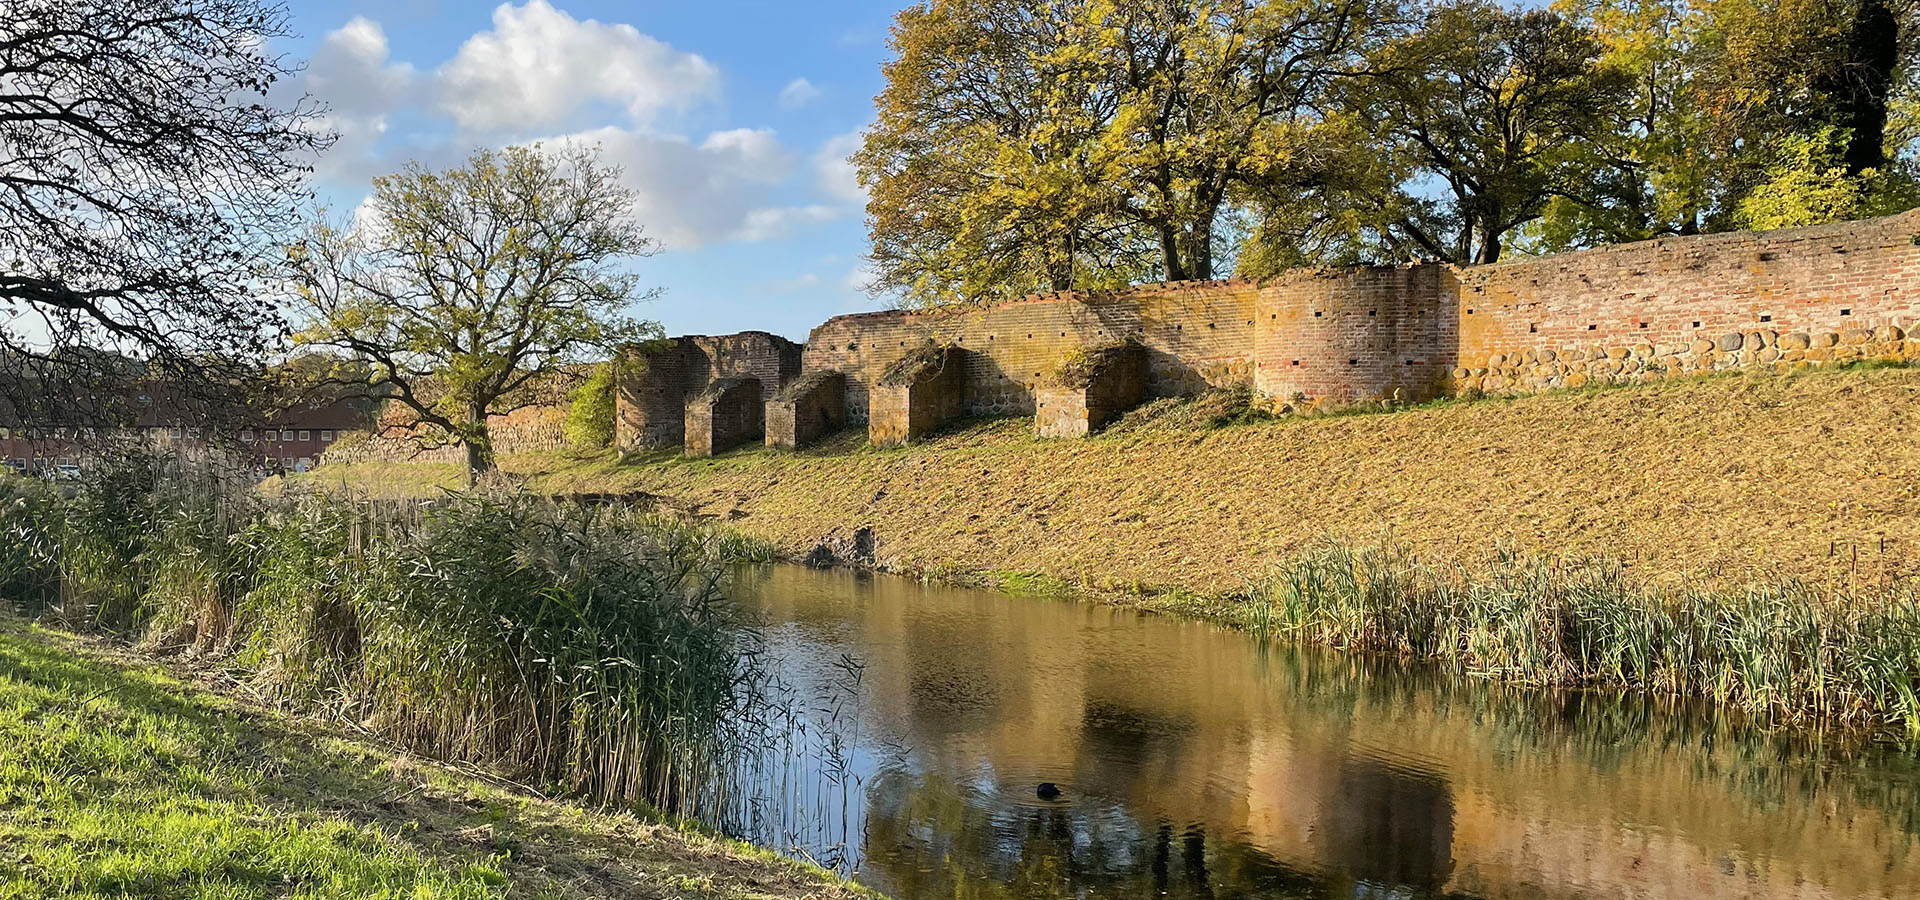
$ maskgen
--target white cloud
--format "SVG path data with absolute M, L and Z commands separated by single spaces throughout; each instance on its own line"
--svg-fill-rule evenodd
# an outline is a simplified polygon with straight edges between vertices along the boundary
M 441 107 L 469 132 L 521 132 L 566 125 L 594 103 L 611 103 L 623 108 L 631 123 L 645 125 L 661 112 L 683 110 L 719 96 L 720 71 L 700 55 L 679 51 L 629 25 L 577 20 L 543 0 L 530 0 L 522 7 L 504 3 L 493 12 L 493 30 L 473 35 L 438 72 Z
M 734 239 L 745 241 L 758 241 L 775 239 L 786 235 L 806 225 L 824 223 L 840 218 L 843 214 L 842 210 L 834 207 L 816 204 L 800 206 L 759 208 L 748 212 L 740 228 L 731 235 Z
M 864 128 L 831 138 L 815 153 L 812 161 L 816 180 L 822 193 L 840 205 L 856 210 L 863 210 L 868 200 L 866 193 L 859 184 L 856 169 L 848 157 L 860 148 L 864 139 Z
M 321 174 L 342 177 L 363 176 L 367 160 L 387 130 L 391 114 L 415 101 L 420 78 L 410 65 L 390 62 L 388 41 L 380 24 L 357 16 L 326 36 L 301 74 L 288 88 L 292 92 L 309 94 L 326 106 L 326 114 L 315 126 L 340 136 L 332 149 L 316 164 Z
M 809 105 L 821 97 L 821 91 L 806 78 L 800 77 L 790 82 L 780 91 L 777 102 L 781 109 L 790 110 L 799 109 Z
M 774 237 L 803 222 L 822 220 L 808 208 L 770 207 L 764 200 L 793 175 L 798 165 L 791 152 L 768 130 L 742 129 L 714 132 L 697 144 L 685 137 L 643 133 L 609 126 L 552 139 L 554 143 L 589 143 L 601 145 L 604 160 L 624 167 L 624 182 L 638 194 L 637 212 L 640 222 L 672 249 L 683 249 L 730 239 L 761 240 Z

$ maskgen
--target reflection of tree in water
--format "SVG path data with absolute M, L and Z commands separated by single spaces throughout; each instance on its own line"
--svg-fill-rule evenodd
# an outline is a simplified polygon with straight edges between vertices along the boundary
M 941 775 L 892 771 L 869 784 L 864 880 L 897 897 L 956 897 L 1033 900 L 1157 897 L 1191 900 L 1218 898 L 1340 898 L 1378 895 L 1346 878 L 1330 879 L 1290 868 L 1242 842 L 1216 840 L 1201 827 L 1160 822 L 1144 827 L 1128 818 L 1122 806 L 1083 801 L 1070 804 L 1032 804 L 984 785 L 958 783 Z M 1387 798 L 1370 802 L 1396 816 L 1385 826 L 1363 825 L 1348 837 L 1363 841 L 1371 834 L 1384 834 L 1397 848 L 1377 852 L 1362 846 L 1352 847 L 1373 889 L 1385 887 L 1389 896 L 1431 897 L 1445 878 L 1445 846 L 1436 859 L 1434 845 L 1451 836 L 1451 806 L 1442 784 L 1381 769 L 1360 771 L 1355 782 L 1357 795 Z M 1419 879 L 1416 884 L 1392 881 L 1394 871 Z

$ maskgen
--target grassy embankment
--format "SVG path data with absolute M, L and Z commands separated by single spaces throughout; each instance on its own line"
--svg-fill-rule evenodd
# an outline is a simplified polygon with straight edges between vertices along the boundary
M 828 876 L 753 849 L 637 815 L 590 811 L 541 797 L 487 776 L 414 757 L 350 733 L 223 696 L 103 645 L 9 621 L 0 624 L 0 860 L 0 893 L 10 897 L 341 898 L 647 897 L 704 898 L 847 897 L 866 895 Z
M 726 573 L 758 545 L 635 510 L 575 507 L 517 494 L 474 493 L 433 505 L 354 503 L 323 496 L 266 497 L 217 461 L 132 454 L 97 467 L 72 494 L 0 474 L 0 600 L 67 628 L 109 633 L 149 654 L 188 654 L 273 709 L 316 715 L 429 757 L 467 763 L 546 793 L 614 809 L 689 816 L 728 825 L 753 801 L 728 782 L 737 764 L 782 741 L 778 700 L 765 692 L 752 625 L 724 597 Z M 0 813 L 0 876 L 23 895 L 280 896 L 492 896 L 519 872 L 533 895 L 753 896 L 843 891 L 822 875 L 800 873 L 684 832 L 585 818 L 567 826 L 598 847 L 629 831 L 636 842 L 594 867 L 549 809 L 536 816 L 485 802 L 469 810 L 511 817 L 458 825 L 487 852 L 438 858 L 412 845 L 421 826 L 410 811 L 381 819 L 406 797 L 441 798 L 447 823 L 460 818 L 457 791 L 347 776 L 335 749 L 303 755 L 298 736 L 266 740 L 250 724 L 168 696 L 158 682 L 59 660 L 10 632 L 0 647 L 0 704 L 13 702 L 14 719 L 0 721 L 0 779 L 10 779 Z M 516 865 L 512 847 L 483 833 L 494 826 L 557 844 L 534 853 L 576 871 L 553 873 Z
M 1390 412 L 1218 426 L 1225 412 L 1165 403 L 1089 441 L 1038 442 L 1023 419 L 971 424 L 910 449 L 873 450 L 854 433 L 798 455 L 748 449 L 712 460 L 509 458 L 507 470 L 537 491 L 646 492 L 799 555 L 826 536 L 870 525 L 885 567 L 1022 589 L 1074 588 L 1155 608 L 1208 616 L 1306 641 L 1437 658 L 1469 671 L 1538 684 L 1606 684 L 1705 695 L 1757 712 L 1910 726 L 1920 721 L 1912 686 L 1920 667 L 1920 619 L 1910 577 L 1920 549 L 1920 371 L 1866 368 L 1787 377 L 1735 374 L 1516 398 L 1441 403 Z M 322 470 L 313 477 L 382 492 L 418 492 L 458 476 L 429 466 Z

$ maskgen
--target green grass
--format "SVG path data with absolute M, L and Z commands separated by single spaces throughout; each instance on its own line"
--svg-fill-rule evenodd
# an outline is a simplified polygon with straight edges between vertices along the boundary
M 438 898 L 660 896 L 724 898 L 863 895 L 819 872 L 640 818 L 572 809 L 468 774 L 406 757 L 309 723 L 287 719 L 207 693 L 154 668 L 103 659 L 109 650 L 62 634 L 0 620 L 0 896 L 100 898 Z

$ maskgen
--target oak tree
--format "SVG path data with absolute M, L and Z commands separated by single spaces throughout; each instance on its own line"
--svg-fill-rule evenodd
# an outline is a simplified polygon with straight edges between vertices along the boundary
M 519 147 L 474 152 L 464 165 L 436 172 L 414 163 L 399 173 L 374 179 L 373 194 L 352 223 L 317 220 L 286 255 L 284 269 L 302 318 L 296 340 L 371 367 L 366 389 L 404 405 L 435 440 L 464 446 L 470 484 L 495 466 L 487 420 L 533 402 L 526 389 L 545 379 L 563 376 L 578 364 L 606 358 L 621 344 L 658 335 L 658 326 L 629 317 L 629 304 L 652 295 L 623 264 L 654 253 L 657 246 L 634 220 L 636 195 L 620 182 L 620 169 L 600 163 L 597 148 L 574 145 L 561 148 Z

